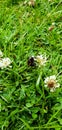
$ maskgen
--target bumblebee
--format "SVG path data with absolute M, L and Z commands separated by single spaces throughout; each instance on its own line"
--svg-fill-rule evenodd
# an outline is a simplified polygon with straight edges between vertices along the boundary
M 28 61 L 28 66 L 35 66 L 35 60 L 33 56 L 29 58 Z

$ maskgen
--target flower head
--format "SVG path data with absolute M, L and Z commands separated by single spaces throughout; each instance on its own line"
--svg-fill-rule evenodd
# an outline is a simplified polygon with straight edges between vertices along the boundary
M 47 29 L 50 31 L 52 31 L 54 29 L 54 25 L 52 25 Z
M 44 64 L 48 61 L 47 60 L 46 56 L 41 55 L 37 55 L 39 56 L 36 56 L 35 60 L 36 60 L 39 65 L 39 66 L 44 65 L 46 65 Z
M 3 54 L 1 50 L 0 51 L 0 58 L 3 57 Z
M 52 76 L 45 78 L 44 84 L 45 82 L 45 87 L 48 87 L 52 93 L 53 92 L 54 92 L 56 88 L 58 88 L 60 85 L 57 80 L 55 75 L 52 75 Z
M 8 66 L 11 67 L 10 64 L 11 64 L 11 60 L 7 57 L 8 58 L 4 58 L 0 60 L 0 68 L 2 69 L 8 67 Z
M 35 4 L 35 0 L 30 0 L 28 3 L 29 6 L 33 6 L 34 8 Z
M 55 23 L 54 21 L 48 29 L 50 31 L 52 31 L 55 27 Z

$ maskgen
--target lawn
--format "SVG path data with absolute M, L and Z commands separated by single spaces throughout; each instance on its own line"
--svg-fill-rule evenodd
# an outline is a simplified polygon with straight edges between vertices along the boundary
M 27 0 L 26 1 L 22 0 L 0 0 L 0 129 L 3 130 L 62 130 L 62 0 L 38 0 L 34 1 L 34 5 L 31 1 Z

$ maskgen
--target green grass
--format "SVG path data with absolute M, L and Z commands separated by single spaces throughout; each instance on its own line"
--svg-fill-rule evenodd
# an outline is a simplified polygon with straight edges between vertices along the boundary
M 30 7 L 29 5 L 25 5 L 23 4 L 23 0 L 0 0 L 0 49 L 2 50 L 4 57 L 9 57 L 12 61 L 12 68 L 0 69 L 0 104 L 1 102 L 0 109 L 0 129 L 3 130 L 46 130 L 62 130 L 62 72 L 61 74 L 62 68 L 62 35 L 61 37 L 62 29 L 62 1 L 60 0 L 51 0 L 51 2 L 48 2 L 48 0 L 37 0 L 36 3 L 35 7 Z M 47 77 L 51 75 L 57 75 L 59 72 L 58 79 L 60 84 L 60 88 L 56 89 L 56 91 L 52 93 L 47 90 L 45 90 L 44 85 L 44 81 L 45 77 Z M 35 56 L 39 54 L 44 54 L 48 57 L 48 61 L 44 67 L 39 68 L 38 66 L 34 67 L 29 67 L 27 64 L 28 58 L 32 56 L 33 55 Z M 51 31 L 48 30 L 48 29 L 54 21 L 55 23 L 55 28 Z

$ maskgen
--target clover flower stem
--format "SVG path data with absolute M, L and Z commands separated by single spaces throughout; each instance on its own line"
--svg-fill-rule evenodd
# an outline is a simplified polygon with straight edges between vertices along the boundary
M 42 104 L 42 118 L 44 118 L 44 113 L 45 101 L 46 100 L 44 90 L 44 85 L 42 77 L 41 77 L 42 89 L 43 100 L 44 100 Z M 42 69 L 42 73 L 43 75 L 43 71 Z
M 37 80 L 36 84 L 36 88 L 38 92 L 42 95 L 42 92 L 39 86 L 41 78 L 42 72 L 38 72 L 40 73 Z

